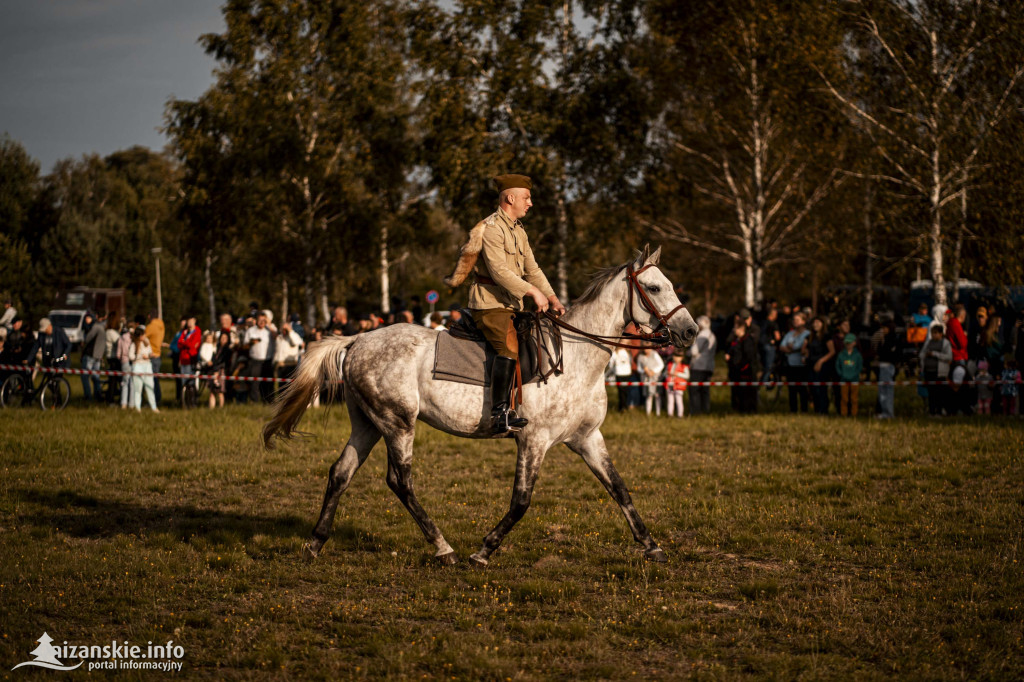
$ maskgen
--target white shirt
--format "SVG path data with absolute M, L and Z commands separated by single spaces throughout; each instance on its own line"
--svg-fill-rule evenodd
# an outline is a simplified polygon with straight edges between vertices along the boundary
M 205 342 L 201 344 L 199 351 L 199 357 L 202 364 L 211 364 L 216 348 L 213 343 Z
M 152 355 L 151 347 L 148 338 L 144 337 L 137 350 L 134 340 L 130 343 L 128 356 L 130 362 L 136 362 L 147 361 L 151 359 Z
M 261 361 L 265 361 L 268 355 L 270 343 L 270 331 L 266 328 L 261 329 L 257 326 L 253 326 L 246 331 L 244 338 L 244 343 L 248 344 L 254 339 L 259 339 L 259 341 L 251 346 L 249 352 L 249 356 L 252 360 Z
M 2 316 L 0 316 L 0 326 L 4 327 L 10 331 L 13 327 L 13 323 L 18 311 L 12 306 L 5 310 Z
M 290 329 L 286 332 L 282 332 L 279 336 L 275 348 L 275 356 L 274 360 L 275 364 L 292 365 L 297 364 L 302 346 L 302 339 L 294 330 Z
M 611 362 L 615 369 L 615 374 L 619 376 L 629 375 L 632 373 L 631 356 L 630 351 L 624 348 L 618 348 L 612 353 Z
M 637 361 L 638 369 L 642 370 L 650 369 L 654 374 L 650 375 L 643 371 L 643 379 L 646 381 L 654 381 L 659 377 L 665 366 L 664 360 L 655 352 L 651 352 L 650 354 L 642 353 L 638 356 Z

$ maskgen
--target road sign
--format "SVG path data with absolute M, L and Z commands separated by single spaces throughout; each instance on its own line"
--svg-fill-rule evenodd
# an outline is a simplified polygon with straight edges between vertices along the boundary
M 431 290 L 426 293 L 426 301 L 431 304 L 435 304 L 439 299 L 439 293 L 435 290 Z

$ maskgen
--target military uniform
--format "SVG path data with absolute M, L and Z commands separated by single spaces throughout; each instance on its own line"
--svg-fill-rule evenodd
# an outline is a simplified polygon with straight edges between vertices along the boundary
M 513 359 L 518 358 L 518 348 L 511 320 L 514 312 L 524 310 L 524 300 L 533 285 L 546 297 L 555 296 L 554 291 L 538 265 L 521 222 L 512 219 L 499 207 L 496 212 L 484 219 L 478 226 L 483 228 L 481 258 L 475 262 L 474 280 L 469 293 L 469 306 L 473 311 L 474 321 L 498 354 Z
M 518 342 L 512 320 L 514 313 L 524 309 L 524 300 L 534 286 L 549 300 L 556 295 L 537 263 L 522 225 L 500 207 L 470 231 L 469 239 L 462 249 L 454 273 L 444 280 L 448 286 L 457 287 L 472 273 L 473 277 L 469 297 L 469 305 L 475 323 L 497 354 L 493 361 L 491 375 L 492 434 L 499 437 L 521 429 L 528 424 L 528 420 L 518 416 L 510 406 L 512 389 L 518 358 Z M 515 188 L 532 189 L 532 183 L 528 177 L 520 175 L 504 175 L 494 178 L 499 193 Z

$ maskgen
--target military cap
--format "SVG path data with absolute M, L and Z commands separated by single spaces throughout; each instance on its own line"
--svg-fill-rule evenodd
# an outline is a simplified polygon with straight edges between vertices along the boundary
M 509 189 L 516 188 L 532 189 L 532 181 L 528 176 L 516 174 L 507 174 L 494 177 L 493 180 L 499 193 L 503 192 Z

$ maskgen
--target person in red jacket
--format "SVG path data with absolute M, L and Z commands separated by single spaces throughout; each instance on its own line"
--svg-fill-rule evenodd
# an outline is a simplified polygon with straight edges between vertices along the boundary
M 178 341 L 179 355 L 179 373 L 184 374 L 191 374 L 198 360 L 199 349 L 202 341 L 202 331 L 198 328 L 196 317 L 189 313 L 186 326 L 183 330 Z M 183 381 L 179 378 L 179 384 L 183 385 Z
M 946 336 L 952 348 L 952 362 L 951 369 L 957 365 L 965 366 L 968 358 L 968 341 L 962 325 L 966 319 L 966 309 L 963 304 L 957 304 L 951 309 L 946 311 Z

